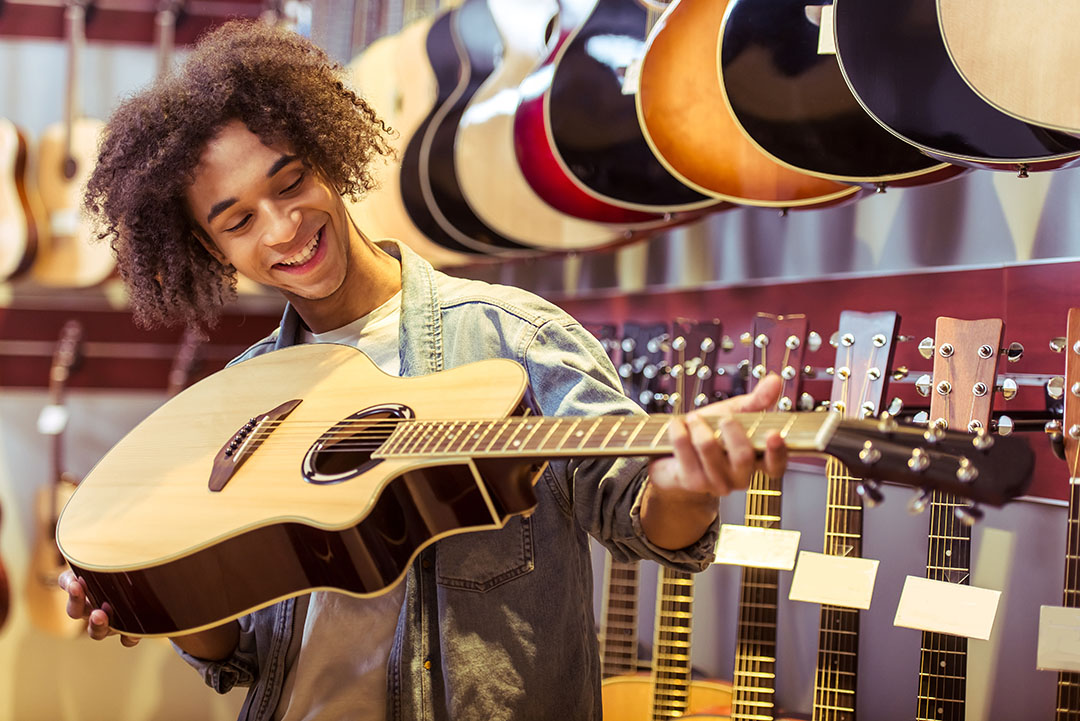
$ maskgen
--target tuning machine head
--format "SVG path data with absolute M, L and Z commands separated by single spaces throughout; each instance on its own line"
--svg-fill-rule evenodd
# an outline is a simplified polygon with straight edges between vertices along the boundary
M 954 509 L 954 516 L 962 523 L 968 527 L 974 526 L 979 521 L 983 519 L 984 515 L 983 511 L 976 504 L 972 504 L 967 506 L 959 506 Z
M 1001 350 L 1001 354 L 1005 356 L 1007 361 L 1011 363 L 1017 362 L 1022 359 L 1025 351 L 1024 346 L 1020 343 L 1014 341 L 1005 348 Z
M 918 351 L 923 358 L 929 360 L 934 357 L 935 349 L 935 340 L 931 337 L 926 337 L 918 344 Z
M 823 342 L 822 337 L 817 331 L 810 331 L 807 336 L 806 345 L 808 351 L 815 352 L 821 348 Z
M 862 498 L 865 505 L 872 508 L 881 504 L 884 500 L 884 496 L 877 482 L 869 479 L 865 479 L 857 483 L 856 490 L 857 494 Z
M 1005 401 L 1010 401 L 1015 398 L 1018 392 L 1018 385 L 1015 379 L 1009 377 L 1003 378 L 1003 382 L 995 388 L 1000 393 Z
M 1060 460 L 1066 460 L 1064 441 L 1064 434 L 1061 420 L 1053 420 L 1045 424 L 1044 429 L 1053 452 Z
M 932 497 L 932 491 L 923 489 L 911 498 L 907 505 L 908 512 L 912 515 L 917 515 L 923 513 L 929 505 Z
M 1053 376 L 1048 381 L 1046 385 L 1046 393 L 1048 397 L 1054 400 L 1059 400 L 1064 397 L 1065 389 L 1065 380 L 1063 376 Z
M 1052 351 L 1056 353 L 1062 353 L 1067 348 L 1068 344 L 1067 338 L 1063 337 L 1055 337 L 1049 341 L 1049 346 Z
M 929 396 L 933 387 L 933 380 L 930 374 L 923 374 L 915 381 L 915 387 L 920 396 L 925 397 Z
M 999 435 L 1006 436 L 1011 435 L 1015 427 L 1015 424 L 1011 417 L 1006 415 L 1002 415 L 992 422 L 992 427 Z

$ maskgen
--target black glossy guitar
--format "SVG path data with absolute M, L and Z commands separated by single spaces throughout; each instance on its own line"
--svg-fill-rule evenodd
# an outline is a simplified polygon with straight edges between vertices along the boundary
M 1080 157 L 1080 138 L 1025 123 L 994 108 L 974 92 L 959 73 L 949 57 L 939 25 L 935 0 L 837 0 L 835 4 L 835 36 L 839 61 L 850 87 L 868 113 L 887 129 L 937 159 L 977 168 L 1020 171 L 1057 169 L 1075 163 Z
M 718 200 L 701 194 L 676 179 L 656 158 L 644 137 L 637 117 L 635 73 L 645 50 L 650 16 L 641 0 L 599 0 L 585 20 L 562 47 L 554 69 L 547 106 L 552 145 L 561 160 L 580 184 L 607 202 L 642 211 L 669 212 L 701 209 L 718 204 Z
M 731 0 L 721 28 L 718 53 L 721 84 L 735 119 L 751 139 L 765 151 L 783 163 L 812 174 L 853 183 L 909 185 L 931 182 L 958 174 L 961 170 L 944 165 L 886 131 L 865 113 L 846 84 L 835 55 L 818 53 L 822 2 L 808 6 L 805 1 L 785 0 L 758 3 L 751 0 Z

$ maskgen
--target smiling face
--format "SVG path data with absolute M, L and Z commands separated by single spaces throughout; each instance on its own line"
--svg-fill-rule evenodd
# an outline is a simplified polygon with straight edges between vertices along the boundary
M 369 244 L 352 225 L 340 196 L 322 176 L 282 144 L 266 144 L 238 120 L 225 125 L 205 148 L 185 197 L 190 214 L 206 236 L 199 239 L 213 256 L 253 281 L 278 289 L 289 300 L 312 330 L 317 332 L 345 325 L 378 305 L 401 286 L 396 262 Z

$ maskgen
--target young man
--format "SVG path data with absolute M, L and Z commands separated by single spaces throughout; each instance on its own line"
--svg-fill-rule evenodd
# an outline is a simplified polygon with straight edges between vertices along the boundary
M 125 102 L 110 120 L 86 203 L 114 246 L 137 318 L 144 323 L 212 323 L 238 273 L 277 289 L 289 302 L 279 329 L 246 352 L 240 360 L 296 343 L 329 341 L 356 345 L 388 373 L 416 377 L 492 357 L 513 358 L 526 368 L 537 404 L 545 415 L 635 414 L 599 344 L 578 323 L 550 304 L 524 291 L 448 277 L 394 240 L 374 242 L 352 223 L 342 198 L 368 189 L 367 163 L 385 150 L 385 129 L 369 107 L 341 83 L 338 66 L 298 35 L 237 21 L 205 37 L 179 72 Z M 538 506 L 529 518 L 515 517 L 503 529 L 450 536 L 421 551 L 402 584 L 373 599 L 319 591 L 275 604 L 206 631 L 173 639 L 183 655 L 218 692 L 250 685 L 242 719 L 600 719 L 599 671 L 593 617 L 588 533 L 619 557 L 644 557 L 696 572 L 707 566 L 716 537 L 718 498 L 747 484 L 757 458 L 739 423 L 721 421 L 722 443 L 703 417 L 771 407 L 780 387 L 775 377 L 764 380 L 752 394 L 706 408 L 670 425 L 675 456 L 647 463 L 642 459 L 552 461 L 537 484 Z M 109 636 L 108 612 L 90 608 L 83 585 L 68 572 L 62 578 L 72 616 L 87 618 L 91 638 Z M 781 474 L 787 458 L 782 439 L 769 437 L 763 460 L 767 472 Z

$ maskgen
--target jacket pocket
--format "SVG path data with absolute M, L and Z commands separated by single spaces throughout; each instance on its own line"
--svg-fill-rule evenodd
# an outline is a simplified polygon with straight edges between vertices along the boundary
M 445 587 L 478 592 L 484 592 L 533 571 L 534 565 L 532 527 L 532 519 L 514 515 L 502 529 L 460 534 L 441 539 L 436 545 L 436 575 L 438 584 Z

